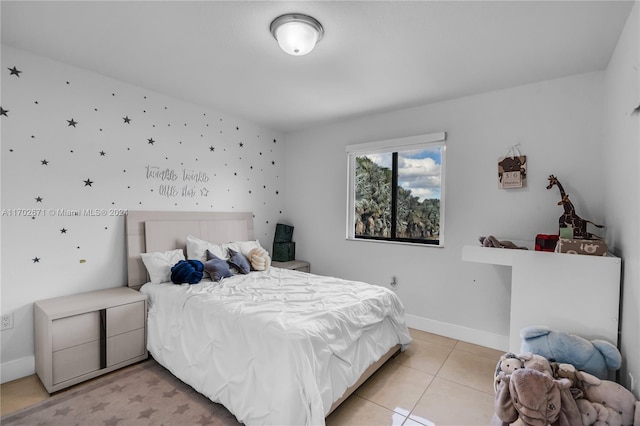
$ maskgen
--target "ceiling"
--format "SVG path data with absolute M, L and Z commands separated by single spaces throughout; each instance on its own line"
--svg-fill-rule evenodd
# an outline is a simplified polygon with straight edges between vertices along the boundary
M 1 42 L 133 84 L 255 122 L 285 133 L 350 118 L 434 102 L 573 74 L 605 69 L 634 1 L 247 1 L 1 1 Z M 302 57 L 293 57 L 282 52 L 268 30 L 272 19 L 289 12 L 306 13 L 320 20 L 326 32 L 314 52 Z

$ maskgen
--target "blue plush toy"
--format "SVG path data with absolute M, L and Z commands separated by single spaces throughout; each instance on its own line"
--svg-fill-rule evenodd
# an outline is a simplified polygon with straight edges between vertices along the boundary
M 521 351 L 540 355 L 551 361 L 572 364 L 577 370 L 581 370 L 591 374 L 601 379 L 607 379 L 608 370 L 617 370 L 621 367 L 622 357 L 616 346 L 606 340 L 594 340 L 590 341 L 582 337 L 558 331 L 553 331 L 544 326 L 530 326 L 522 329 L 520 333 L 522 340 Z
M 171 279 L 173 283 L 178 284 L 186 283 L 193 284 L 199 283 L 203 276 L 204 265 L 201 261 L 192 259 L 190 260 L 181 260 L 171 268 Z

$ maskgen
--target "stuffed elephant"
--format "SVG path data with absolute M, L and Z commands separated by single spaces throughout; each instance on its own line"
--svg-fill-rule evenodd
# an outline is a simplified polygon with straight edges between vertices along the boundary
M 553 331 L 544 326 L 534 326 L 521 329 L 520 334 L 522 339 L 521 352 L 531 352 L 542 356 L 551 361 L 572 364 L 578 369 L 591 374 L 601 379 L 607 379 L 609 370 L 616 370 L 620 368 L 622 363 L 622 357 L 615 345 L 603 340 L 588 340 L 579 336 L 559 331 Z

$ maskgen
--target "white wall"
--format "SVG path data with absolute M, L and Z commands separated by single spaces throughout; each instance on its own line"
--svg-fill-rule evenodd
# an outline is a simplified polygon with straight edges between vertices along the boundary
M 294 223 L 297 258 L 310 261 L 314 272 L 357 279 L 387 286 L 393 275 L 399 278 L 398 292 L 406 308 L 410 325 L 506 350 L 509 324 L 510 270 L 504 267 L 463 262 L 460 255 L 464 244 L 476 244 L 479 236 L 492 234 L 502 239 L 531 240 L 539 233 L 557 233 L 558 219 L 562 213 L 557 189 L 545 190 L 548 175 L 555 174 L 563 184 L 581 216 L 599 223 L 604 223 L 604 192 L 601 153 L 603 102 L 603 73 L 597 72 L 528 85 L 415 108 L 375 115 L 287 135 L 286 146 L 288 199 L 286 216 Z M 434 248 L 345 240 L 346 200 L 346 145 L 434 132 L 447 131 L 445 226 L 445 248 Z M 527 187 L 522 189 L 497 189 L 497 160 L 516 142 L 529 163 Z
M 640 113 L 631 113 L 640 103 L 640 5 L 636 1 L 605 74 L 605 98 L 603 150 L 603 166 L 605 170 L 605 215 L 610 226 L 606 235 L 612 251 L 623 259 L 623 282 L 622 291 L 623 297 L 621 323 L 621 351 L 623 355 L 623 366 L 621 370 L 621 382 L 631 389 L 633 381 L 636 398 L 640 398 L 640 231 L 639 223 L 640 215 L 640 150 L 638 146 L 640 139 Z
M 270 247 L 276 223 L 282 215 L 283 199 L 286 194 L 282 135 L 241 119 L 210 110 L 2 45 L 2 107 L 9 112 L 2 118 L 2 154 L 1 185 L 2 207 L 1 311 L 14 314 L 14 328 L 1 332 L 2 381 L 33 373 L 33 336 L 32 301 L 126 284 L 124 219 L 119 210 L 234 211 L 254 211 L 256 236 L 265 247 Z M 157 175 L 147 175 L 147 169 L 160 171 L 169 170 L 176 174 L 176 180 L 163 180 Z M 83 213 L 83 209 L 107 209 L 107 215 L 91 216 Z M 64 216 L 61 210 L 77 210 L 78 216 Z M 13 76 L 8 69 L 14 67 L 22 73 Z M 199 179 L 184 178 L 185 170 Z M 77 123 L 75 127 L 67 125 L 72 118 Z M 87 179 L 92 181 L 91 187 L 84 184 Z M 175 193 L 166 191 L 175 186 Z

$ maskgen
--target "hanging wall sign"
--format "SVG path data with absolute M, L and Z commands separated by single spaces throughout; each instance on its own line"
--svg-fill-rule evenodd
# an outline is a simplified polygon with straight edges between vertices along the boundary
M 527 170 L 526 156 L 521 154 L 517 147 L 514 145 L 508 150 L 507 155 L 498 159 L 498 166 L 499 188 L 520 188 L 526 186 L 526 168 Z

